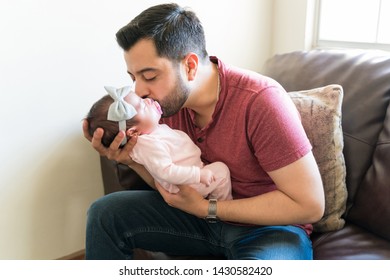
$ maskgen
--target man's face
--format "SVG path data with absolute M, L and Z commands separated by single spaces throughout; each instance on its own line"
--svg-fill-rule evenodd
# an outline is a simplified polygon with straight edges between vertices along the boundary
M 163 117 L 171 116 L 176 113 L 181 109 L 188 97 L 189 93 L 189 89 L 182 77 L 181 74 L 180 66 L 173 64 L 170 60 L 158 56 L 153 41 L 145 39 L 143 39 L 138 42 L 128 51 L 123 54 L 127 65 L 127 71 L 132 79 L 135 83 L 135 91 L 137 95 L 143 98 L 147 97 L 155 100 L 159 102 L 162 108 L 163 113 Z

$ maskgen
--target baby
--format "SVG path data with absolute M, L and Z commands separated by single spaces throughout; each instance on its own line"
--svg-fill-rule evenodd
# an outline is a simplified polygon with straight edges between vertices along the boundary
M 104 96 L 93 105 L 87 116 L 91 137 L 98 127 L 105 129 L 102 142 L 107 148 L 120 130 L 126 131 L 130 129 L 132 135 L 138 135 L 138 139 L 130 155 L 134 161 L 144 166 L 156 181 L 169 192 L 176 194 L 179 190 L 179 185 L 190 185 L 205 197 L 221 200 L 232 199 L 230 173 L 228 168 L 223 162 L 217 162 L 206 165 L 201 161 L 201 151 L 193 142 L 187 134 L 179 130 L 172 129 L 166 125 L 159 123 L 162 113 L 159 103 L 149 98 L 143 99 L 136 95 L 129 86 L 117 89 L 113 87 L 104 87 L 109 94 Z M 128 141 L 124 139 L 123 145 Z

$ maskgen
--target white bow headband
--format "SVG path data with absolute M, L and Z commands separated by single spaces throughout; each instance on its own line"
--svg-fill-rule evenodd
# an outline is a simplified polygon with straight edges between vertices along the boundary
M 132 87 L 128 86 L 120 88 L 117 88 L 109 86 L 105 86 L 105 88 L 108 93 L 115 101 L 109 106 L 108 112 L 107 119 L 111 121 L 118 121 L 119 125 L 119 130 L 123 130 L 126 131 L 126 120 L 133 118 L 137 113 L 136 109 L 130 104 L 124 100 L 124 97 L 128 95 L 132 91 Z M 125 137 L 121 144 L 124 145 L 127 141 Z

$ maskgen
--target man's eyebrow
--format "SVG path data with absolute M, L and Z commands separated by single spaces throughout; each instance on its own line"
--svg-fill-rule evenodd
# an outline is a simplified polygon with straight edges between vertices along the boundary
M 142 74 L 146 72 L 154 72 L 159 71 L 155 68 L 150 67 L 142 69 L 138 71 L 137 70 L 137 74 Z M 128 71 L 126 72 L 130 75 L 134 75 Z

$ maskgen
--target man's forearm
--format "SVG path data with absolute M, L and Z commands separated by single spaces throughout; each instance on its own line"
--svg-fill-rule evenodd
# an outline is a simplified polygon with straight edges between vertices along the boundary
M 299 224 L 316 222 L 312 220 L 311 209 L 307 209 L 303 206 L 297 203 L 287 196 L 276 189 L 275 191 L 259 196 L 244 199 L 227 201 L 218 201 L 217 214 L 221 220 L 243 223 L 262 225 L 268 225 Z
M 128 166 L 139 175 L 148 185 L 154 189 L 156 189 L 155 186 L 153 177 L 150 174 L 143 165 L 133 162 L 135 163 L 132 164 Z
M 301 224 L 308 223 L 312 223 L 317 221 L 323 216 L 325 204 L 323 187 L 320 174 L 312 153 L 311 152 L 297 161 L 275 171 L 269 172 L 271 177 L 277 186 L 277 190 L 272 191 L 261 195 L 235 201 L 221 201 L 218 206 L 219 215 L 222 220 L 263 225 Z

